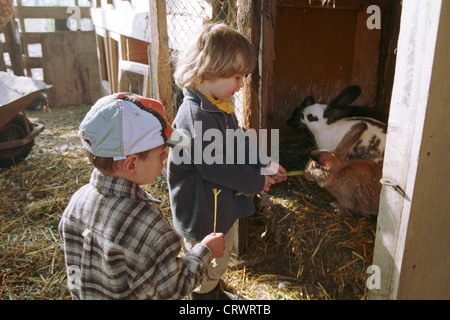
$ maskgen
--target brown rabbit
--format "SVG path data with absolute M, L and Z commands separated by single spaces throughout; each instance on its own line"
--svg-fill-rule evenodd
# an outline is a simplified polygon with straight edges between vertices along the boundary
M 352 213 L 357 213 L 365 215 L 378 215 L 381 186 L 380 180 L 382 175 L 382 163 L 378 163 L 370 160 L 355 160 L 351 162 L 344 162 L 343 159 L 349 148 L 353 146 L 368 126 L 364 123 L 359 123 L 351 128 L 344 137 L 336 149 L 334 153 L 322 150 L 315 150 L 310 153 L 311 160 L 308 163 L 305 170 L 305 178 L 310 181 L 316 181 L 321 187 L 325 188 L 336 198 L 337 202 L 330 204 L 335 208 Z

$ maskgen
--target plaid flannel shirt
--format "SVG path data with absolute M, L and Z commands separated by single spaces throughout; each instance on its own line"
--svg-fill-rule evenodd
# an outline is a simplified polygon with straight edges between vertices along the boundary
M 105 175 L 94 169 L 89 184 L 85 185 L 73 195 L 60 221 L 59 230 L 63 240 L 65 258 L 69 288 L 73 299 L 181 299 L 188 294 L 206 278 L 207 266 L 211 259 L 211 253 L 206 246 L 199 244 L 182 257 L 179 256 L 182 245 L 181 237 L 174 231 L 166 217 L 151 202 L 158 202 L 136 184 L 126 180 Z

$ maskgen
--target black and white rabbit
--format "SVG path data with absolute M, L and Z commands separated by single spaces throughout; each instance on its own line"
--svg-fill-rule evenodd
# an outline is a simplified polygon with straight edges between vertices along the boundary
M 359 86 L 353 86 L 346 89 L 341 93 L 327 105 L 321 104 L 316 104 L 314 99 L 311 95 L 305 99 L 300 107 L 296 108 L 291 117 L 287 122 L 288 126 L 299 128 L 306 127 L 313 134 L 318 149 L 335 150 L 348 130 L 358 123 L 363 123 L 367 124 L 367 128 L 361 135 L 359 139 L 352 149 L 349 150 L 345 158 L 348 161 L 355 159 L 364 159 L 379 162 L 383 161 L 385 148 L 387 127 L 385 123 L 367 116 L 377 113 L 372 108 L 362 107 L 350 107 L 349 104 L 356 100 L 361 92 Z
M 305 178 L 310 181 L 315 181 L 320 186 L 326 189 L 335 197 L 337 201 L 331 204 L 335 208 L 345 212 L 357 214 L 378 216 L 381 185 L 380 180 L 382 176 L 382 163 L 378 163 L 370 160 L 354 160 L 350 162 L 344 161 L 344 157 L 348 151 L 359 139 L 362 133 L 367 130 L 367 123 L 357 123 L 349 130 L 333 153 L 325 150 L 315 150 L 310 153 L 311 159 L 306 166 L 305 171 Z

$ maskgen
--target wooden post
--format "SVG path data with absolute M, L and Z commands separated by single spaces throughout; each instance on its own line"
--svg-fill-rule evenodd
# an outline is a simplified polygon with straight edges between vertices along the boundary
M 275 47 L 275 33 L 277 6 L 275 0 L 268 0 L 263 2 L 262 15 L 262 51 L 261 76 L 262 80 L 261 87 L 261 118 L 260 123 L 262 128 L 270 130 L 271 128 L 271 120 L 275 111 L 274 108 L 274 75 Z M 267 141 L 271 141 L 269 136 Z M 269 145 L 267 149 L 271 149 Z
M 26 71 L 26 75 L 29 77 L 32 77 L 31 69 L 28 64 L 27 58 L 29 57 L 28 47 L 28 43 L 22 38 L 22 43 L 23 59 L 22 64 L 23 62 L 23 67 Z M 23 19 L 20 14 L 17 14 L 17 8 L 22 6 L 21 1 L 22 0 L 17 0 L 16 3 L 15 14 L 16 18 L 18 18 L 19 22 L 20 30 L 22 30 L 22 34 L 26 32 L 25 24 Z
M 411 209 L 397 293 L 397 299 L 421 299 L 446 300 L 450 299 L 450 278 L 449 274 L 450 266 L 450 229 L 449 200 L 450 185 L 448 180 L 450 160 L 450 132 L 448 125 L 450 118 L 450 114 L 442 109 L 444 101 L 450 102 L 449 81 L 450 63 L 448 58 L 450 45 L 450 1 L 442 0 L 440 19 L 436 18 L 440 22 L 437 34 L 436 46 L 425 119 L 414 190 L 414 198 L 411 205 Z
M 8 50 L 12 66 L 13 73 L 17 76 L 24 76 L 24 72 L 22 62 L 22 55 L 19 43 L 16 41 L 15 32 L 13 24 L 13 19 L 4 26 L 3 31 L 5 38 L 6 45 Z
M 7 70 L 6 65 L 4 58 L 4 54 L 3 45 L 0 41 L 0 71 L 5 71 Z
M 111 31 L 107 31 L 107 36 L 106 40 L 108 44 L 108 48 L 109 52 L 108 56 L 109 58 L 109 64 L 108 68 L 110 75 L 109 79 L 111 88 L 111 92 L 114 93 L 118 92 L 118 68 L 119 58 L 118 56 L 119 52 L 119 48 L 120 35 L 115 33 Z
M 405 192 L 405 198 L 393 186 L 386 185 L 382 188 L 374 254 L 373 265 L 377 267 L 371 277 L 373 281 L 368 281 L 370 299 L 450 299 L 449 279 L 450 257 L 448 254 L 450 239 L 448 230 L 450 227 L 448 169 L 449 164 L 450 134 L 448 127 L 449 116 L 444 106 L 449 100 L 448 77 L 450 66 L 448 59 L 448 50 L 450 43 L 450 31 L 448 21 L 450 17 L 450 2 L 446 0 L 428 0 L 424 1 L 404 0 L 398 46 L 398 56 L 390 111 L 388 133 L 383 173 L 383 180 L 389 180 L 394 186 L 399 185 Z
M 168 39 L 166 13 L 166 1 L 164 0 L 157 1 L 149 0 L 150 14 L 151 40 L 151 45 L 149 48 L 149 63 L 152 69 L 154 80 L 155 98 L 161 101 L 161 102 L 165 108 L 165 116 L 170 123 L 174 120 L 174 115 L 173 88 L 172 74 L 170 62 L 170 57 L 168 45 Z
M 239 0 L 238 9 L 238 17 L 237 21 L 238 29 L 250 42 L 252 44 L 256 54 L 258 55 L 260 47 L 261 27 L 261 0 Z M 248 129 L 252 128 L 256 130 L 260 129 L 260 112 L 259 89 L 260 78 L 259 69 L 256 67 L 255 71 L 244 80 L 242 111 L 243 117 L 243 121 L 242 125 L 244 129 Z M 257 67 L 259 65 L 259 57 L 257 56 Z
M 384 112 L 388 117 L 392 92 L 397 55 L 396 55 L 400 24 L 402 5 L 400 1 L 390 1 L 389 6 L 382 14 L 382 22 L 380 50 L 380 57 L 378 71 L 377 100 L 376 109 Z M 382 120 L 387 122 L 387 118 Z
M 257 56 L 257 66 L 252 74 L 249 75 L 244 81 L 244 85 L 242 97 L 242 127 L 245 129 L 253 129 L 258 130 L 260 127 L 260 98 L 259 91 L 260 87 L 259 56 L 261 33 L 261 0 L 239 0 L 238 6 L 237 23 L 238 30 L 249 40 L 252 45 Z M 248 218 L 242 218 L 237 221 L 238 234 L 235 244 L 238 257 L 244 254 L 248 246 Z
M 100 79 L 103 80 L 108 80 L 106 55 L 105 46 L 106 46 L 105 41 L 105 36 L 106 32 L 105 29 L 103 35 L 99 34 L 99 29 L 100 28 L 96 27 L 96 34 L 97 54 L 99 62 L 99 67 Z

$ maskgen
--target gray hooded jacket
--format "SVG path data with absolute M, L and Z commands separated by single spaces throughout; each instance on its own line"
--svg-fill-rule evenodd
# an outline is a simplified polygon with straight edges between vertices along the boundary
M 261 192 L 265 183 L 265 178 L 259 169 L 268 163 L 262 164 L 259 158 L 259 150 L 249 146 L 248 139 L 227 138 L 227 134 L 240 132 L 234 113 L 228 114 L 220 110 L 198 91 L 193 92 L 183 89 L 184 99 L 174 120 L 173 127 L 177 129 L 182 129 L 191 139 L 191 146 L 187 148 L 176 147 L 170 150 L 168 160 L 168 181 L 170 201 L 172 210 L 174 227 L 182 236 L 190 240 L 200 241 L 207 235 L 213 232 L 214 224 L 214 188 L 222 190 L 217 198 L 217 219 L 216 232 L 226 233 L 238 218 L 248 216 L 254 213 L 255 209 L 252 197 L 243 194 L 253 194 Z M 227 142 L 235 144 L 227 150 Z M 242 154 L 245 150 L 245 160 Z M 255 161 L 255 152 L 258 156 Z M 218 130 L 207 130 L 213 128 Z

